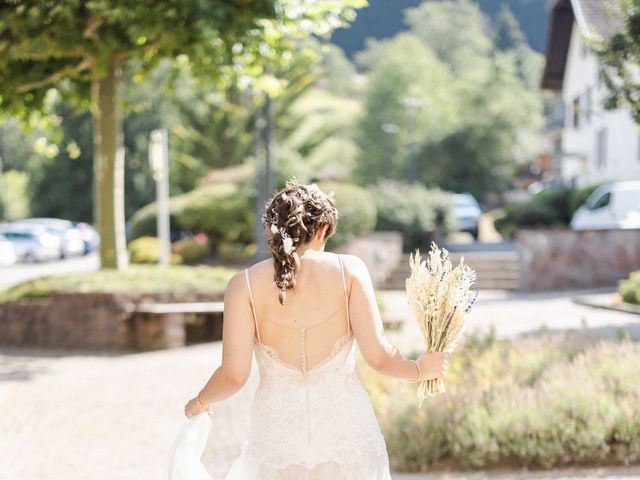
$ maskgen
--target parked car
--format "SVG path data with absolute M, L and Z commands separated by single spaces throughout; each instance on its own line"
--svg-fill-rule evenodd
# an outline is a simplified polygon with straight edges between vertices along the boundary
M 571 228 L 575 230 L 600 229 L 627 229 L 640 228 L 640 181 L 624 181 L 604 184 L 597 188 L 587 199 L 585 203 L 574 214 L 570 223 Z
M 477 241 L 478 237 L 478 226 L 482 211 L 476 199 L 470 193 L 459 193 L 453 195 L 453 218 L 454 220 L 453 231 L 469 232 Z
M 54 260 L 59 258 L 60 248 L 60 240 L 54 235 L 48 232 L 43 228 L 36 228 L 22 227 L 15 225 L 10 225 L 0 230 L 0 234 L 14 245 L 19 261 L 24 262 L 40 262 Z
M 12 222 L 12 225 L 19 225 L 42 227 L 52 234 L 59 238 L 60 242 L 60 247 L 59 258 L 64 258 L 81 255 L 85 253 L 85 245 L 81 233 L 71 221 L 54 218 L 29 218 Z
M 11 266 L 17 263 L 18 259 L 16 249 L 13 243 L 0 234 L 0 266 L 5 267 Z
M 84 255 L 94 251 L 98 249 L 100 241 L 99 235 L 97 231 L 89 224 L 85 222 L 77 222 L 73 224 L 79 232 L 84 243 Z

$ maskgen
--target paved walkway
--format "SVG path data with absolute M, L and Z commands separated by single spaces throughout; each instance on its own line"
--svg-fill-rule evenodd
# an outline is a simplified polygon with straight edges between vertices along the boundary
M 183 405 L 204 383 L 221 361 L 221 343 L 216 342 L 173 350 L 120 355 L 68 354 L 19 349 L 0 349 L 0 480 L 150 480 L 165 458 L 183 422 Z M 595 331 L 613 333 L 618 328 L 631 328 L 638 325 L 638 316 L 574 305 L 566 296 L 553 294 L 528 296 L 485 291 L 470 322 L 470 329 L 481 329 L 493 322 L 503 334 L 510 335 L 537 328 L 544 323 L 551 327 L 580 328 L 584 322 Z M 252 394 L 257 386 L 257 368 L 255 364 L 250 379 L 239 393 L 223 402 L 213 405 L 213 427 L 203 461 L 214 478 L 221 479 L 238 452 L 248 428 L 248 412 Z M 640 468 L 569 472 L 464 474 L 394 475 L 394 480 L 481 479 L 485 478 L 531 480 L 548 479 L 640 479 Z M 385 293 L 389 307 L 400 316 L 407 307 L 402 292 Z M 402 335 L 389 333 L 390 338 L 400 347 L 404 340 L 413 336 L 413 325 L 410 321 Z

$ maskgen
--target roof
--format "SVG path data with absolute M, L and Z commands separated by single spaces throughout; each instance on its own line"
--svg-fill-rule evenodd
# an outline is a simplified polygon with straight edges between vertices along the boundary
M 603 39 L 609 38 L 623 27 L 624 23 L 621 10 L 621 4 L 619 0 L 572 0 L 573 10 L 580 29 L 585 36 L 594 36 Z
M 541 83 L 542 88 L 561 91 L 574 21 L 585 37 L 607 39 L 623 27 L 623 19 L 620 11 L 621 5 L 619 0 L 552 0 L 550 5 L 551 11 L 550 19 L 551 24 L 548 32 L 545 56 L 545 66 Z

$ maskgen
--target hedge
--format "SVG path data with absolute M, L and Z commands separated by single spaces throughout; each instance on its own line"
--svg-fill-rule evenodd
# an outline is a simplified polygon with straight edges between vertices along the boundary
M 354 184 L 338 182 L 319 182 L 318 185 L 321 190 L 327 193 L 333 191 L 335 195 L 336 204 L 339 214 L 339 219 L 337 228 L 335 233 L 328 242 L 329 249 L 343 244 L 355 238 L 371 232 L 374 228 L 376 223 L 377 212 L 374 200 L 370 193 L 366 190 Z
M 577 189 L 564 188 L 546 189 L 541 191 L 534 195 L 528 200 L 507 205 L 502 216 L 495 219 L 494 224 L 498 232 L 506 237 L 513 237 L 517 229 L 524 227 L 531 228 L 556 226 L 563 227 L 568 226 L 575 211 L 585 202 L 587 198 L 599 185 L 594 185 L 583 188 Z
M 408 184 L 403 182 L 389 181 L 384 181 L 369 187 L 369 191 L 373 196 L 378 214 L 375 230 L 392 230 L 399 231 L 403 237 L 403 251 L 410 251 L 416 248 L 426 248 L 434 237 L 437 231 L 444 235 L 450 230 L 452 206 L 450 193 L 437 189 L 428 189 L 421 184 Z

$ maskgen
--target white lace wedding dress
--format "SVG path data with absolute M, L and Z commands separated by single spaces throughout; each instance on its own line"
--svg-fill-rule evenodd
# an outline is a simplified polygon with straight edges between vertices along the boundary
M 260 382 L 251 406 L 250 429 L 249 438 L 243 443 L 241 452 L 226 475 L 225 480 L 391 480 L 387 450 L 369 398 L 362 385 L 355 369 L 355 342 L 350 327 L 343 265 L 339 256 L 347 311 L 347 334 L 337 339 L 330 356 L 307 370 L 305 355 L 307 333 L 315 325 L 300 329 L 301 368 L 281 361 L 275 349 L 261 342 L 256 317 L 248 273 L 245 272 L 258 339 L 254 350 L 260 373 Z M 185 428 L 177 442 L 164 479 L 175 480 L 210 480 L 199 461 L 208 433 L 210 419 L 206 413 L 189 419 L 191 428 Z M 171 476 L 172 469 L 179 472 Z

